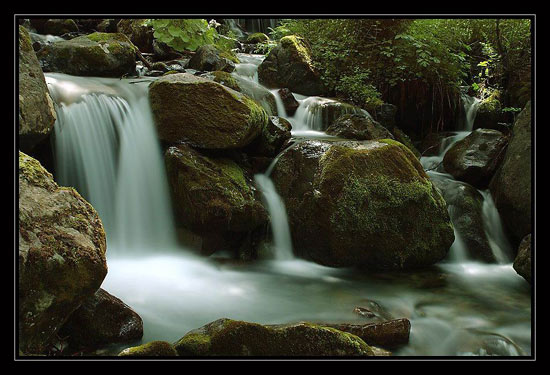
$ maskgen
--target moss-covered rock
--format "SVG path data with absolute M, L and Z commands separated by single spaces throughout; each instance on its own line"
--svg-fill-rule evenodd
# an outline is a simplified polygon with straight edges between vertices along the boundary
M 43 70 L 49 72 L 58 72 L 75 75 L 85 76 L 118 77 L 135 72 L 135 54 L 136 48 L 124 34 L 116 33 L 103 33 L 98 32 L 64 41 L 59 41 L 46 46 L 39 51 L 37 55 Z
M 500 93 L 497 89 L 491 93 L 491 95 L 482 101 L 479 105 L 476 116 L 474 122 L 473 128 L 476 129 L 480 128 L 487 129 L 498 129 L 499 127 L 498 123 L 505 120 L 505 115 L 502 111 L 500 100 Z
M 455 143 L 445 154 L 443 161 L 445 170 L 459 180 L 467 182 L 478 188 L 483 189 L 487 187 L 504 156 L 504 151 L 509 139 L 500 131 L 489 129 L 477 129 L 463 139 Z
M 397 127 L 393 127 L 391 131 L 394 137 L 394 139 L 398 141 L 408 147 L 419 160 L 421 156 L 422 156 L 411 140 L 410 137 L 399 128 Z
M 266 42 L 270 39 L 269 38 L 266 34 L 260 32 L 249 34 L 246 40 L 247 43 L 251 44 L 255 44 L 259 43 Z
M 411 324 L 408 319 L 403 318 L 401 319 L 394 319 L 387 321 L 377 323 L 357 324 L 328 324 L 328 326 L 335 328 L 341 331 L 350 333 L 360 338 L 369 345 L 374 345 L 386 348 L 396 348 L 404 345 L 408 343 L 410 334 Z
M 514 124 L 511 137 L 501 166 L 491 181 L 490 188 L 495 204 L 507 228 L 512 235 L 514 241 L 517 245 L 523 237 L 532 232 L 531 227 L 531 154 L 531 101 L 526 106 L 518 116 Z
M 70 19 L 48 19 L 43 26 L 43 34 L 49 34 L 59 36 L 67 33 L 74 32 L 79 32 L 78 27 L 74 20 Z
M 100 288 L 94 295 L 85 300 L 82 304 L 70 317 L 60 331 L 60 337 L 67 337 L 69 344 L 74 348 L 97 348 L 103 345 L 136 341 L 141 339 L 143 334 L 143 322 L 140 316 L 132 309 L 121 300 Z
M 237 58 L 229 52 L 221 51 L 213 45 L 204 45 L 199 48 L 189 62 L 189 68 L 201 71 L 219 71 L 232 72 L 235 68 L 235 63 L 239 62 Z
M 519 275 L 520 275 L 528 282 L 532 285 L 531 260 L 531 234 L 529 234 L 521 241 L 516 258 L 513 263 L 513 267 Z
M 326 130 L 327 134 L 329 134 L 343 138 L 361 140 L 386 139 L 394 139 L 393 135 L 385 128 L 369 116 L 361 114 L 347 114 L 340 117 L 330 126 Z
M 255 101 L 242 94 L 210 80 L 185 73 L 166 75 L 151 84 L 149 93 L 152 110 L 160 139 L 169 142 L 187 141 L 195 147 L 211 149 L 223 149 L 240 148 L 249 144 L 260 134 L 262 129 L 268 123 L 268 116 L 264 109 Z
M 178 356 L 178 355 L 174 348 L 170 343 L 163 341 L 153 341 L 146 344 L 139 346 L 127 348 L 120 352 L 117 356 L 124 357 L 174 357 Z
M 149 53 L 153 52 L 153 27 L 146 24 L 146 19 L 123 19 L 118 22 L 117 27 L 117 32 L 125 34 L 136 47 L 142 52 Z
M 219 319 L 200 328 L 189 332 L 173 345 L 180 356 L 192 357 L 199 356 L 304 356 L 374 356 L 372 349 L 362 340 L 356 336 L 331 328 L 308 323 L 302 323 L 273 326 L 266 326 L 254 323 L 224 319 Z
M 189 229 L 199 234 L 209 234 L 222 235 L 228 232 L 248 232 L 267 222 L 267 213 L 257 197 L 257 193 L 242 169 L 232 160 L 225 158 L 205 157 L 185 144 L 176 147 L 171 147 L 166 151 L 165 158 L 168 177 L 177 214 L 181 222 Z
M 445 257 L 454 239 L 453 230 L 444 200 L 422 168 L 418 160 L 407 147 L 394 140 L 387 139 L 378 141 L 348 142 L 329 142 L 307 141 L 288 149 L 279 159 L 272 174 L 272 178 L 287 207 L 292 237 L 296 254 L 328 266 L 363 266 L 381 269 L 400 269 L 418 267 L 435 263 Z
M 311 52 L 303 39 L 294 35 L 284 37 L 280 40 L 280 44 L 273 48 L 258 68 L 259 82 L 269 87 L 285 87 L 294 92 L 305 95 L 320 95 L 324 93 L 325 89 L 321 82 L 319 73 L 313 68 L 311 57 Z
M 19 26 L 19 64 L 18 68 L 19 74 L 18 80 L 19 90 L 19 134 L 20 148 L 24 151 L 29 151 L 39 142 L 49 135 L 53 128 L 56 118 L 54 107 L 46 83 L 45 78 L 33 49 L 31 39 L 28 32 L 23 26 Z
M 19 349 L 26 353 L 41 353 L 51 345 L 56 333 L 74 310 L 85 300 L 94 294 L 101 284 L 107 272 L 106 257 L 106 238 L 100 218 L 91 205 L 87 202 L 72 188 L 58 187 L 53 178 L 36 160 L 19 151 L 19 312 Z

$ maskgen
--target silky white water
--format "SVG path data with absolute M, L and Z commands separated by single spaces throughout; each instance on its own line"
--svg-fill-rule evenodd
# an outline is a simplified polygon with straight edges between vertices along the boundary
M 130 80 L 83 78 L 47 73 L 48 84 L 58 108 L 59 119 L 55 126 L 56 178 L 60 184 L 75 186 L 96 208 L 105 224 L 108 237 L 108 273 L 102 287 L 132 307 L 144 320 L 144 342 L 155 340 L 175 341 L 190 330 L 222 317 L 265 323 L 283 323 L 300 321 L 361 323 L 371 321 L 352 313 L 354 306 L 380 305 L 380 316 L 411 319 L 410 344 L 395 351 L 394 355 L 530 355 L 531 325 L 529 285 L 508 264 L 494 265 L 452 260 L 421 271 L 398 273 L 371 273 L 363 271 L 330 268 L 293 258 L 285 210 L 269 178 L 264 174 L 256 179 L 270 211 L 276 259 L 244 264 L 215 256 L 207 258 L 196 256 L 174 240 L 174 226 L 162 158 L 147 100 L 147 82 L 134 83 Z M 117 353 L 117 346 L 108 353 Z

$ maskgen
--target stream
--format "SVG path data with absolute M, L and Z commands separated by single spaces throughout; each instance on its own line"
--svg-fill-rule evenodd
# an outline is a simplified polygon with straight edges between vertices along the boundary
M 427 269 L 411 272 L 371 272 L 331 268 L 294 258 L 285 208 L 269 177 L 272 165 L 265 174 L 255 175 L 255 182 L 261 191 L 272 220 L 274 259 L 262 259 L 250 264 L 237 263 L 217 255 L 207 258 L 197 256 L 177 242 L 161 148 L 156 136 L 147 94 L 149 79 L 119 79 L 79 77 L 56 73 L 45 73 L 47 83 L 56 105 L 58 119 L 55 128 L 55 178 L 60 185 L 73 186 L 96 208 L 106 228 L 108 273 L 101 287 L 129 304 L 144 320 L 143 342 L 158 340 L 175 341 L 191 330 L 222 317 L 268 324 L 302 321 L 361 324 L 383 318 L 408 318 L 411 322 L 410 344 L 394 351 L 393 355 L 416 356 L 494 355 L 510 356 L 531 355 L 531 287 L 512 268 L 512 252 L 503 232 L 499 216 L 488 191 L 481 191 L 484 198 L 484 227 L 498 263 L 491 265 L 470 260 L 458 233 L 446 260 Z M 278 114 L 292 122 L 294 139 L 327 138 L 324 105 L 333 99 L 295 95 L 300 105 L 294 116 L 287 117 L 276 89 L 271 91 L 275 97 Z M 438 155 L 421 159 L 422 164 L 432 178 L 453 178 L 436 170 L 448 148 L 471 132 L 475 112 L 476 100 L 464 101 L 466 116 L 462 130 L 445 140 Z M 264 56 L 239 54 L 241 62 L 233 74 L 258 85 L 257 68 Z M 368 319 L 352 312 L 357 305 L 376 311 L 379 318 Z M 116 353 L 121 347 L 104 348 L 107 354 Z

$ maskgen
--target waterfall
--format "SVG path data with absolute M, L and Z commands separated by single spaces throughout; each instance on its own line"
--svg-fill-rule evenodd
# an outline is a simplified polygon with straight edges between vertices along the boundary
M 463 110 L 462 129 L 466 131 L 472 131 L 478 108 L 479 108 L 480 101 L 478 98 L 470 96 L 463 94 L 461 98 L 463 105 Z
M 513 254 L 510 243 L 508 242 L 500 216 L 492 198 L 490 191 L 487 190 L 483 191 L 479 190 L 484 199 L 482 209 L 484 229 L 494 256 L 498 263 L 503 264 L 509 263 L 513 260 L 512 255 Z
M 160 148 L 156 135 L 148 99 L 148 81 L 136 84 L 120 80 L 76 77 L 60 74 L 46 74 L 46 79 L 56 105 L 57 117 L 54 136 L 56 175 L 59 184 L 74 187 L 96 208 L 105 226 L 110 250 L 150 248 L 171 248 L 176 241 L 168 187 Z

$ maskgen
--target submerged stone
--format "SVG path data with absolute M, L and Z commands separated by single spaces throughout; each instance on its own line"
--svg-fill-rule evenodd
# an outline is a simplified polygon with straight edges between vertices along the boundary
M 401 269 L 419 267 L 433 264 L 445 257 L 454 239 L 453 229 L 448 215 L 445 201 L 410 150 L 400 143 L 389 139 L 377 141 L 358 141 L 335 142 L 305 141 L 289 149 L 281 156 L 272 173 L 272 179 L 287 208 L 292 237 L 296 254 L 328 266 L 363 266 L 380 269 Z

